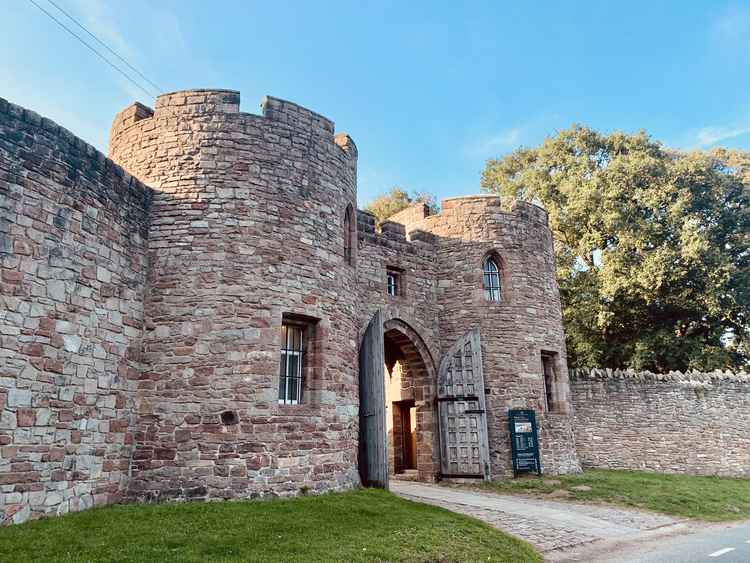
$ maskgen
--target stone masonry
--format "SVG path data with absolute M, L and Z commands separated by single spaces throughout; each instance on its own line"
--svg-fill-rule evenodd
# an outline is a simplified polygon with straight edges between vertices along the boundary
M 146 248 L 152 191 L 64 129 L 34 113 L 0 100 L 0 445 L 0 521 L 17 522 L 46 513 L 60 514 L 118 500 L 126 488 L 131 467 L 136 419 L 135 392 L 143 370 L 140 361 L 146 275 Z
M 574 424 L 577 452 L 584 467 L 643 470 L 673 473 L 750 477 L 750 374 L 679 372 L 665 374 L 601 369 L 575 369 L 570 374 L 575 414 Z
M 9 523 L 129 498 L 139 500 L 248 498 L 345 489 L 358 485 L 359 408 L 358 357 L 362 335 L 375 312 L 382 311 L 389 377 L 398 372 L 398 396 L 416 411 L 416 468 L 420 480 L 439 480 L 441 447 L 435 392 L 436 373 L 446 351 L 476 328 L 481 337 L 491 477 L 511 475 L 507 409 L 521 407 L 535 408 L 539 421 L 543 468 L 548 474 L 581 470 L 573 444 L 572 411 L 551 235 L 544 210 L 524 202 L 505 207 L 494 195 L 446 199 L 438 216 L 417 204 L 377 226 L 372 215 L 356 209 L 357 146 L 327 118 L 290 102 L 265 97 L 260 115 L 239 112 L 239 93 L 227 90 L 194 90 L 160 95 L 153 109 L 137 103 L 117 114 L 110 133 L 109 159 L 47 119 L 0 100 L 0 502 L 0 520 Z M 300 404 L 278 403 L 282 321 L 305 326 L 304 394 Z M 482 261 L 490 255 L 501 265 L 502 301 L 488 303 L 482 291 Z M 547 408 L 541 353 L 555 357 L 553 400 Z M 399 277 L 397 295 L 385 291 L 389 271 Z M 395 403 L 385 410 L 396 423 Z M 392 465 L 403 458 L 392 450 Z

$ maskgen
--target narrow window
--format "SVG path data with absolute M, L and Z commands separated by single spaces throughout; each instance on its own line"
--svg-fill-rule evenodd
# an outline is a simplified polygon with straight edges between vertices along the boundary
M 388 295 L 393 296 L 398 296 L 398 275 L 394 272 L 388 272 L 387 277 L 387 291 Z
M 387 282 L 386 288 L 388 296 L 400 296 L 404 295 L 404 270 L 394 266 L 386 266 Z
M 353 242 L 354 238 L 353 217 L 353 210 L 351 205 L 349 205 L 345 212 L 343 228 L 344 228 L 344 257 L 346 264 L 353 265 Z
M 491 257 L 487 257 L 483 263 L 483 279 L 485 299 L 488 301 L 497 302 L 501 301 L 500 271 L 497 263 L 495 259 Z
M 557 409 L 557 403 L 555 400 L 555 388 L 556 384 L 555 367 L 555 353 L 542 352 L 541 358 L 542 362 L 545 397 L 545 406 L 547 412 L 555 412 Z
M 288 404 L 294 405 L 302 403 L 304 348 L 304 326 L 285 322 L 281 326 L 281 354 L 278 404 Z

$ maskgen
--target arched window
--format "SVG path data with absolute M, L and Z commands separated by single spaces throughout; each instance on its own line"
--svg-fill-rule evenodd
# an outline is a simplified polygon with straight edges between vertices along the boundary
M 486 301 L 500 302 L 501 300 L 500 270 L 496 259 L 489 255 L 483 262 L 483 277 L 484 293 Z
M 344 259 L 347 264 L 353 265 L 353 253 L 354 235 L 353 214 L 353 210 L 351 204 L 347 206 L 344 218 Z

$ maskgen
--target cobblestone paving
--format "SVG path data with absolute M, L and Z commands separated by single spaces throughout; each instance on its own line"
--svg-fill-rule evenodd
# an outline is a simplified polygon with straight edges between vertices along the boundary
M 425 484 L 394 481 L 391 485 L 392 491 L 407 499 L 428 503 L 480 519 L 501 530 L 512 534 L 534 545 L 539 551 L 544 552 L 575 547 L 601 540 L 632 537 L 644 531 L 675 524 L 679 521 L 666 516 L 633 510 L 494 494 Z
M 556 527 L 547 522 L 532 518 L 497 510 L 474 507 L 468 505 L 441 501 L 410 495 L 399 495 L 408 499 L 420 502 L 425 502 L 480 519 L 501 530 L 510 533 L 527 541 L 543 552 L 576 546 L 595 541 L 600 538 L 570 528 Z

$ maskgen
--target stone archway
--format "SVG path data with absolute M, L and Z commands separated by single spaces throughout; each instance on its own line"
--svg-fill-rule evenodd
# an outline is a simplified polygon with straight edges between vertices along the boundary
M 403 471 L 406 465 L 413 465 L 418 480 L 433 481 L 438 478 L 440 466 L 436 403 L 437 374 L 431 353 L 418 333 L 402 319 L 392 318 L 383 322 L 383 312 L 379 310 L 373 316 L 364 333 L 359 353 L 359 399 L 360 423 L 358 465 L 363 485 L 387 488 L 389 477 L 397 471 Z M 393 428 L 407 429 L 413 432 L 413 458 L 410 463 L 406 460 L 405 435 L 394 440 Z M 409 416 L 411 424 L 403 424 L 404 416 Z
M 436 408 L 435 404 L 437 375 L 432 357 L 422 338 L 409 324 L 397 317 L 383 322 L 384 371 L 385 389 L 385 422 L 387 437 L 389 474 L 411 473 L 422 481 L 435 481 L 439 473 L 439 449 Z

